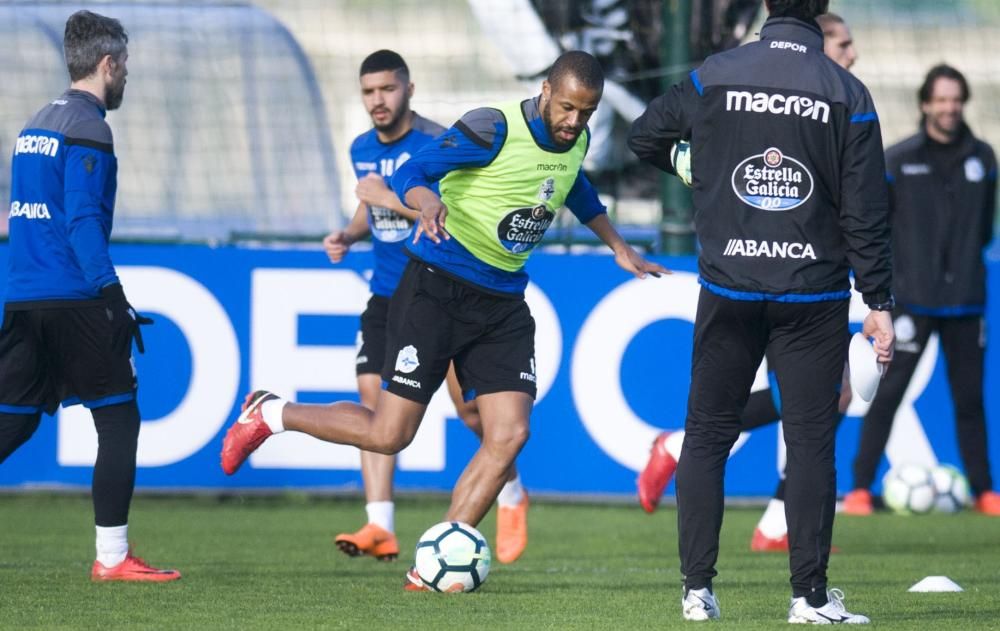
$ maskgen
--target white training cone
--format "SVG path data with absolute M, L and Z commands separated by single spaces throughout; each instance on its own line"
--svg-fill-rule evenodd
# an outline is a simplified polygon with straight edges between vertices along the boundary
M 956 583 L 945 576 L 928 576 L 918 582 L 909 588 L 908 592 L 960 592 L 965 591 Z
M 849 370 L 851 389 L 866 402 L 870 402 L 874 397 L 882 376 L 883 366 L 877 360 L 877 355 L 871 342 L 861 333 L 855 333 L 852 338 L 849 349 Z

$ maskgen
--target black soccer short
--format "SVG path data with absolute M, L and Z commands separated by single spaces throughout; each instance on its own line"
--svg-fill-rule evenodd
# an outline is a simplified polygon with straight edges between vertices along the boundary
M 5 310 L 0 337 L 0 412 L 26 414 L 42 411 L 52 414 L 60 404 L 69 405 L 80 403 L 89 408 L 97 408 L 134 400 L 137 386 L 136 375 L 131 353 L 132 336 L 130 327 L 125 323 L 113 323 L 108 317 L 106 307 L 99 301 L 87 301 L 84 305 L 69 307 Z
M 450 361 L 454 361 L 463 396 L 467 401 L 484 394 L 513 391 L 536 395 L 534 348 L 535 323 L 523 298 L 494 295 L 452 278 L 414 259 L 407 265 L 400 283 L 390 302 L 386 362 L 382 372 L 383 388 L 406 399 L 426 404 L 445 379 Z
M 387 326 L 390 298 L 373 294 L 360 318 L 360 325 L 356 363 L 356 372 L 358 376 L 365 374 L 381 375 L 385 361 Z

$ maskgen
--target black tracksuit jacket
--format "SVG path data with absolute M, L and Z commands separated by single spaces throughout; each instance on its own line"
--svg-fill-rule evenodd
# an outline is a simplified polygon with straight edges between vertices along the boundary
M 917 313 L 934 316 L 956 316 L 980 314 L 986 310 L 986 273 L 982 249 L 992 240 L 996 199 L 997 162 L 992 147 L 978 139 L 964 126 L 956 142 L 946 145 L 931 140 L 922 127 L 918 133 L 889 148 L 886 152 L 887 174 L 889 183 L 896 300 Z
M 849 297 L 849 269 L 854 269 L 857 287 L 869 304 L 886 301 L 891 294 L 891 263 L 887 189 L 880 127 L 871 96 L 862 82 L 823 55 L 823 36 L 816 24 L 788 17 L 767 19 L 759 41 L 709 57 L 699 68 L 654 101 L 632 127 L 628 146 L 643 160 L 671 173 L 669 151 L 675 140 L 691 140 L 695 226 L 700 245 L 699 266 L 701 284 L 715 293 L 734 299 L 811 302 Z

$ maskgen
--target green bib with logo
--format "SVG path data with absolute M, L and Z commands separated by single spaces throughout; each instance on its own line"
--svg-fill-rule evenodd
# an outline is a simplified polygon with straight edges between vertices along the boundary
M 581 133 L 574 145 L 562 152 L 545 150 L 536 143 L 525 120 L 519 101 L 497 107 L 505 116 L 507 124 L 507 137 L 496 158 L 486 167 L 463 169 L 450 172 L 440 181 L 441 199 L 448 209 L 446 228 L 453 237 L 481 261 L 505 271 L 514 272 L 522 268 L 532 250 L 541 240 L 562 206 L 579 173 L 587 148 L 586 133 Z

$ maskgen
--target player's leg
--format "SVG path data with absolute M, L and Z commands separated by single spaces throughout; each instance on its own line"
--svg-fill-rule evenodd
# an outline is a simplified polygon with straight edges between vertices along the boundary
M 858 451 L 853 462 L 854 489 L 844 498 L 843 512 L 850 515 L 867 515 L 872 513 L 872 501 L 870 489 L 874 482 L 876 470 L 883 456 L 895 415 L 925 347 L 934 326 L 934 320 L 909 313 L 903 308 L 898 308 L 899 312 L 894 319 L 896 341 L 894 358 L 878 389 L 861 426 Z
M 511 466 L 508 477 L 497 498 L 497 523 L 495 557 L 502 563 L 510 563 L 517 559 L 526 547 L 528 539 L 527 522 L 527 515 L 529 504 L 528 495 L 523 485 L 515 463 Z M 462 421 L 482 440 L 483 434 L 481 417 L 476 400 L 465 401 L 453 363 L 448 372 L 447 385 L 450 396 Z
M 1000 515 L 1000 497 L 993 490 L 993 482 L 990 470 L 983 393 L 983 383 L 986 339 L 984 319 L 979 316 L 941 319 L 939 327 L 941 346 L 945 356 L 955 410 L 956 430 L 959 448 L 972 493 L 976 499 L 975 508 L 985 514 Z
M 463 521 L 475 526 L 489 510 L 503 486 L 508 480 L 511 467 L 528 437 L 530 412 L 533 404 L 533 396 L 522 392 L 499 392 L 477 396 L 477 401 L 482 419 L 483 435 L 480 447 L 461 475 L 453 490 L 451 505 L 445 519 Z
M 4 312 L 0 332 L 0 464 L 33 435 L 39 425 L 44 402 L 49 388 L 44 365 L 44 348 L 37 337 L 30 313 L 20 311 Z
M 751 550 L 761 552 L 788 552 L 788 528 L 785 513 L 785 472 L 783 467 L 776 489 L 754 531 L 751 542 Z M 849 376 L 849 365 L 845 363 L 842 373 L 840 395 L 838 401 L 839 417 L 841 421 L 852 400 L 852 393 Z M 832 551 L 837 552 L 836 547 L 831 547 Z
M 340 533 L 335 538 L 335 543 L 341 551 L 350 556 L 369 555 L 379 560 L 389 561 L 397 559 L 399 550 L 394 528 L 393 482 L 396 456 L 361 450 L 360 454 L 363 485 L 365 491 L 367 523 L 355 533 Z M 358 385 L 362 406 L 375 410 L 381 386 L 381 380 L 378 374 L 366 374 L 358 375 Z
M 40 423 L 41 412 L 27 413 L 9 413 L 1 410 L 15 408 L 0 403 L 0 465 L 33 435 Z
M 128 540 L 128 519 L 135 479 L 137 447 L 141 418 L 136 401 L 137 381 L 132 355 L 133 322 L 121 319 L 111 320 L 103 305 L 52 310 L 45 314 L 43 327 L 45 338 L 52 352 L 49 360 L 55 367 L 54 389 L 60 400 L 77 400 L 91 410 L 98 439 L 98 447 L 92 482 L 96 538 L 96 558 L 91 571 L 92 581 L 110 581 L 165 582 L 180 579 L 180 572 L 156 569 L 131 553 Z
M 420 265 L 410 262 L 389 305 L 386 360 L 382 374 L 384 389 L 380 392 L 374 412 L 355 402 L 341 401 L 326 405 L 299 404 L 285 400 L 268 391 L 257 391 L 249 397 L 241 415 L 228 431 L 223 443 L 222 466 L 227 475 L 234 473 L 250 454 L 272 434 L 287 430 L 304 433 L 324 441 L 355 446 L 361 449 L 386 454 L 396 454 L 412 441 L 431 397 L 444 380 L 451 357 L 452 320 L 447 309 L 449 301 L 435 294 L 430 285 L 455 282 L 430 272 Z
M 677 468 L 678 537 L 685 594 L 683 605 L 685 618 L 702 619 L 718 615 L 714 597 L 709 599 L 717 561 L 723 512 L 725 466 L 730 450 L 740 434 L 740 415 L 747 402 L 756 370 L 763 358 L 767 340 L 767 327 L 764 317 L 764 303 L 729 300 L 702 289 L 700 293 L 695 324 L 690 391 L 684 445 Z
M 639 503 L 647 513 L 653 513 L 662 497 L 664 491 L 674 474 L 683 445 L 684 437 L 684 429 L 675 429 L 662 432 L 655 438 L 651 447 L 649 459 L 637 478 L 637 487 Z M 760 381 L 763 389 L 753 390 L 740 417 L 742 432 L 748 432 L 757 428 L 780 420 L 780 415 L 776 409 L 770 388 L 765 386 L 767 379 L 766 363 L 762 363 L 754 382 L 754 389 Z M 750 435 L 744 433 L 731 450 L 730 456 L 738 450 Z
M 362 477 L 366 501 L 367 523 L 355 533 L 341 533 L 335 536 L 335 543 L 341 551 L 350 556 L 369 555 L 380 560 L 395 560 L 398 555 L 398 542 L 394 533 L 393 481 L 396 461 L 396 456 L 361 450 L 360 454 Z M 375 409 L 381 388 L 381 374 L 385 361 L 389 298 L 377 295 L 372 295 L 360 319 L 359 339 L 356 367 L 358 387 L 361 404 L 371 410 Z
M 773 327 L 770 346 L 772 362 L 780 387 L 784 438 L 787 449 L 785 503 L 790 553 L 791 584 L 794 598 L 806 598 L 810 607 L 819 608 L 827 604 L 826 576 L 836 499 L 836 474 L 834 462 L 835 435 L 838 417 L 837 407 L 848 342 L 842 333 L 847 328 L 848 304 L 847 300 L 800 304 L 773 303 L 768 307 Z

